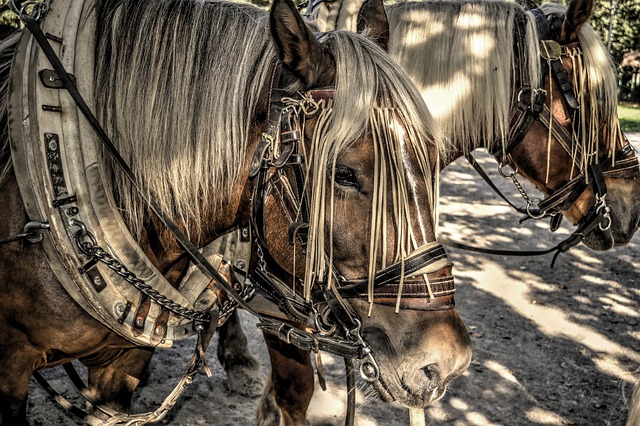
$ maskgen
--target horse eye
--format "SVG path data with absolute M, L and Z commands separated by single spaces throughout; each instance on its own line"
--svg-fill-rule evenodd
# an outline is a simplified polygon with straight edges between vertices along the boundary
M 363 189 L 359 182 L 353 169 L 345 166 L 338 165 L 335 169 L 335 184 L 345 187 L 350 187 L 359 190 Z M 328 177 L 331 178 L 331 172 L 329 169 L 328 173 Z

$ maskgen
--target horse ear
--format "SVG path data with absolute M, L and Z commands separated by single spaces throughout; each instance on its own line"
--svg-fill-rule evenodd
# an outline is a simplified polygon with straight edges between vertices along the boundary
M 565 16 L 560 37 L 560 42 L 569 43 L 578 41 L 578 36 L 581 26 L 587 21 L 591 14 L 593 9 L 593 0 L 572 0 L 569 5 Z
M 369 35 L 386 51 L 388 46 L 389 34 L 389 25 L 383 2 L 382 0 L 366 0 L 359 11 L 357 23 L 357 32 L 360 33 L 367 29 L 369 30 Z
M 291 0 L 274 0 L 270 12 L 270 22 L 271 32 L 278 49 L 280 58 L 285 68 L 302 81 L 305 89 L 321 86 L 327 86 L 333 84 L 336 69 L 335 62 L 331 54 L 324 50 L 304 21 Z

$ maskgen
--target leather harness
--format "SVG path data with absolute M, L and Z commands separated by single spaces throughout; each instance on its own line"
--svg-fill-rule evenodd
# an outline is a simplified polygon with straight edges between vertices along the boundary
M 523 64 L 525 60 L 524 51 L 521 45 L 524 39 L 525 29 L 525 17 L 523 12 L 516 14 L 514 49 L 518 65 L 514 72 L 517 87 L 515 105 L 511 112 L 509 137 L 505 147 L 501 147 L 490 152 L 500 164 L 499 171 L 502 176 L 510 177 L 527 202 L 527 207 L 517 207 L 497 188 L 471 154 L 466 156 L 467 160 L 496 193 L 518 212 L 526 215 L 520 220 L 551 218 L 551 231 L 557 230 L 562 218 L 561 212 L 570 208 L 586 189 L 592 188 L 596 201 L 570 236 L 553 247 L 545 250 L 507 250 L 479 248 L 456 242 L 447 241 L 447 245 L 471 251 L 490 254 L 520 256 L 534 256 L 555 252 L 551 265 L 553 267 L 559 254 L 565 252 L 581 242 L 588 233 L 597 228 L 607 230 L 611 224 L 609 209 L 605 200 L 607 191 L 605 177 L 635 179 L 640 175 L 640 165 L 634 148 L 622 134 L 624 141 L 621 148 L 613 154 L 614 162 L 611 157 L 601 158 L 595 163 L 590 165 L 586 173 L 578 175 L 555 190 L 535 206 L 515 178 L 517 167 L 513 173 L 506 175 L 501 171 L 504 166 L 512 164 L 510 154 L 522 141 L 535 121 L 540 121 L 553 135 L 556 140 L 571 158 L 575 150 L 580 150 L 579 146 L 574 147 L 572 133 L 579 125 L 575 112 L 581 107 L 577 101 L 572 83 L 562 61 L 562 56 L 567 55 L 572 49 L 581 53 L 579 43 L 562 46 L 551 39 L 549 19 L 540 8 L 536 8 L 528 11 L 534 15 L 541 43 L 540 52 L 543 65 L 548 62 L 551 66 L 551 77 L 559 86 L 564 104 L 574 116 L 571 130 L 552 123 L 552 114 L 545 102 L 547 93 L 541 89 L 532 89 L 530 76 Z M 543 70 L 542 80 L 546 77 Z
M 272 81 L 268 128 L 257 147 L 249 176 L 256 181 L 252 205 L 252 232 L 240 228 L 236 244 L 254 242 L 258 265 L 250 274 L 251 280 L 265 296 L 279 306 L 280 315 L 263 314 L 249 302 L 255 295 L 253 284 L 246 280 L 249 261 L 242 267 L 218 253 L 213 253 L 213 265 L 159 208 L 151 198 L 147 200 L 152 211 L 172 233 L 195 265 L 199 266 L 210 282 L 204 288 L 186 283 L 181 288 L 198 296 L 190 305 L 185 299 L 177 302 L 159 292 L 120 261 L 111 245 L 107 251 L 99 245 L 104 238 L 98 221 L 89 221 L 93 197 L 68 192 L 59 172 L 73 173 L 73 168 L 64 168 L 59 154 L 48 155 L 51 179 L 43 182 L 54 187 L 53 197 L 48 208 L 53 213 L 43 214 L 44 220 L 28 224 L 20 238 L 49 245 L 50 234 L 62 233 L 52 239 L 58 253 L 71 259 L 72 266 L 51 265 L 57 274 L 71 271 L 79 277 L 59 281 L 73 283 L 91 298 L 94 293 L 80 285 L 94 268 L 105 266 L 115 272 L 114 280 L 123 280 L 159 305 L 156 315 L 167 317 L 162 308 L 177 316 L 182 338 L 196 331 L 199 337 L 195 353 L 187 373 L 158 410 L 140 415 L 129 415 L 113 412 L 89 397 L 89 402 L 109 417 L 108 424 L 139 424 L 164 417 L 204 362 L 204 351 L 216 327 L 235 306 L 243 307 L 259 319 L 259 327 L 300 348 L 313 351 L 325 350 L 344 357 L 349 366 L 353 358 L 360 359 L 360 374 L 369 382 L 379 380 L 379 370 L 370 348 L 360 334 L 361 321 L 345 299 L 366 294 L 366 280 L 347 281 L 336 271 L 331 271 L 340 285 L 329 288 L 321 282 L 309 302 L 297 294 L 281 278 L 281 268 L 274 273 L 269 270 L 278 268 L 267 250 L 262 223 L 265 197 L 276 196 L 290 222 L 290 240 L 305 239 L 304 228 L 309 215 L 304 192 L 303 157 L 297 153 L 302 131 L 295 111 L 283 105 L 277 88 L 279 68 L 276 65 Z M 39 47 L 40 63 L 49 62 L 54 69 L 39 74 L 42 85 L 48 89 L 65 89 L 70 96 L 65 105 L 71 111 L 82 114 L 86 119 L 83 129 L 86 135 L 93 132 L 135 187 L 139 188 L 136 178 L 95 117 L 78 88 L 91 93 L 85 82 L 68 73 L 67 66 L 49 42 L 62 43 L 64 39 L 44 32 L 39 23 L 49 13 L 45 29 L 64 20 L 66 9 L 50 8 L 48 3 L 38 3 L 30 14 L 16 8 L 12 0 L 11 5 L 33 37 L 25 32 L 21 46 Z M 399 263 L 392 265 L 377 273 L 374 280 L 375 291 L 383 304 L 395 289 L 398 281 L 408 276 L 403 298 L 427 301 L 421 304 L 406 304 L 402 308 L 428 310 L 452 309 L 453 305 L 453 279 L 450 275 L 430 283 L 411 279 L 412 274 L 428 275 L 451 266 L 440 243 L 432 242 L 421 248 Z M 149 345 L 170 344 L 166 327 L 155 324 L 147 334 L 137 321 L 149 316 L 149 308 L 138 306 L 135 310 L 128 304 L 115 307 L 116 316 L 95 315 L 101 304 L 91 304 L 92 309 L 85 308 L 110 328 L 136 344 Z M 99 424 L 100 420 L 73 406 L 53 390 L 36 371 L 35 376 L 59 403 L 91 424 Z M 32 72 L 29 83 L 12 90 L 19 106 L 30 104 L 28 88 L 34 86 Z M 70 9 L 90 23 L 93 15 L 84 15 L 85 10 L 93 10 L 91 2 L 72 0 Z M 106 283 L 94 278 L 91 283 L 96 294 L 115 287 L 113 280 Z M 334 90 L 316 90 L 307 95 L 315 99 L 331 99 Z M 45 150 L 60 147 L 60 138 L 47 132 Z M 12 135 L 25 134 L 39 142 L 41 136 L 26 129 L 13 129 Z M 69 375 L 83 393 L 90 394 L 73 372 Z M 221 303 L 212 293 L 226 292 L 228 303 Z M 20 186 L 21 192 L 30 193 L 34 190 L 24 181 Z M 23 111 L 17 108 L 20 119 L 12 121 L 27 125 L 29 120 L 23 120 Z M 347 422 L 353 422 L 353 406 L 351 402 Z M 55 106 L 41 110 L 59 112 L 65 109 Z M 97 165 L 93 163 L 83 171 L 91 170 L 98 171 Z M 64 155 L 73 156 L 72 149 L 67 147 Z M 19 155 L 23 147 L 12 143 Z M 154 338 L 153 334 L 164 335 L 162 339 Z M 41 228 L 50 232 L 39 235 Z M 294 176 L 293 186 L 288 176 Z M 74 50 L 61 48 L 61 52 Z

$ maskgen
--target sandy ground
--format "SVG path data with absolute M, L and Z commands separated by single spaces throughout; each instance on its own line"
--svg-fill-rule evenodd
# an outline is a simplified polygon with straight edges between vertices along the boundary
M 427 425 L 625 425 L 627 400 L 633 384 L 640 376 L 640 233 L 628 245 L 608 252 L 593 252 L 581 245 L 560 257 L 554 269 L 550 269 L 551 255 L 534 258 L 511 258 L 483 255 L 452 249 L 448 250 L 457 280 L 457 306 L 471 334 L 474 351 L 472 365 L 464 375 L 451 384 L 447 395 L 427 409 Z M 570 228 L 566 221 L 555 234 L 551 234 L 546 223 L 527 222 L 519 226 L 516 215 L 497 198 L 463 161 L 458 160 L 443 175 L 442 195 L 441 234 L 453 240 L 484 246 L 541 249 L 555 244 L 568 235 Z M 174 425 L 244 425 L 253 423 L 257 399 L 232 394 L 225 387 L 226 375 L 215 358 L 216 337 L 208 351 L 213 377 L 200 376 L 163 423 Z M 182 374 L 195 342 L 187 340 L 157 354 L 153 360 L 151 382 L 135 396 L 135 411 L 149 410 L 159 404 Z M 342 360 L 324 354 L 323 360 L 329 381 L 327 392 L 317 389 L 309 414 L 309 425 L 339 425 L 343 423 L 345 400 Z M 356 425 L 404 425 L 409 423 L 407 411 L 366 397 L 359 391 Z M 33 382 L 28 414 L 34 425 L 72 425 L 77 423 L 53 406 L 40 387 Z M 251 317 L 243 313 L 244 328 L 250 337 L 250 348 L 263 362 L 262 371 L 265 377 L 268 371 L 265 347 Z M 480 159 L 501 187 L 517 200 L 517 194 L 508 181 L 499 177 L 493 159 L 479 155 Z M 59 371 L 46 371 L 47 375 L 60 390 L 73 397 L 71 386 Z M 632 141 L 640 148 L 640 134 L 631 134 Z

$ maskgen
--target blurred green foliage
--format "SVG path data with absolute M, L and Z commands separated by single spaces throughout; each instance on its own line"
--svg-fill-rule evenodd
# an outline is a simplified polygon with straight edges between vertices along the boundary
M 611 54 L 615 62 L 619 64 L 625 52 L 640 49 L 640 0 L 595 0 L 594 9 L 591 19 L 591 23 L 596 30 L 600 35 L 606 45 L 609 40 L 609 27 L 612 4 L 614 9 L 611 45 Z

